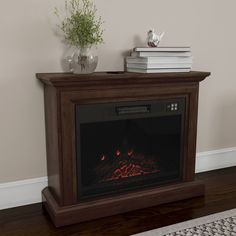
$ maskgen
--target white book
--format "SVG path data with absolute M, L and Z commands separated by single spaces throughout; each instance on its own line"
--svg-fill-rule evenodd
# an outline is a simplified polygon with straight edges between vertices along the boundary
M 127 63 L 127 67 L 129 68 L 146 69 L 156 69 L 173 68 L 190 68 L 192 67 L 192 63 L 148 63 L 150 64 L 146 63 Z
M 167 57 L 191 57 L 191 55 L 192 55 L 190 51 L 188 52 L 156 52 L 152 51 L 148 52 L 144 52 L 140 51 L 141 52 L 136 51 L 138 52 L 134 51 L 136 52 L 131 52 L 131 56 L 134 57 L 164 57 L 162 56 Z
M 191 51 L 191 48 L 189 47 L 135 47 L 133 51 L 140 52 L 140 51 L 143 52 L 187 52 Z
M 191 70 L 191 68 L 177 69 L 176 68 L 172 69 L 171 68 L 167 69 L 143 69 L 131 68 L 127 68 L 127 72 L 143 73 L 169 73 L 173 72 L 171 73 L 176 72 L 190 72 Z
M 126 57 L 126 62 L 129 63 L 192 63 L 192 57 L 128 57 L 130 56 Z

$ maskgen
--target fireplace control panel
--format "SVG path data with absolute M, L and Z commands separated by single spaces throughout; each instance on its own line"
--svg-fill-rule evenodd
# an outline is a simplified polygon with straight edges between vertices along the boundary
M 164 116 L 166 113 L 174 115 L 174 114 L 179 115 L 184 113 L 185 102 L 183 98 L 177 99 L 164 99 L 148 101 L 126 102 L 117 103 L 95 104 L 77 105 L 76 109 L 77 114 L 79 118 L 79 123 L 85 123 L 114 120 L 127 119 L 154 117 Z
M 177 111 L 179 110 L 179 104 L 175 102 L 171 103 L 168 103 L 167 106 L 167 111 L 172 111 L 170 112 Z

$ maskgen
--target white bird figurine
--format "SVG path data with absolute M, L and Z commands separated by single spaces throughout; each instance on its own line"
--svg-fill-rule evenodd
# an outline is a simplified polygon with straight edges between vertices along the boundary
M 147 38 L 147 43 L 149 47 L 157 47 L 163 37 L 165 33 L 163 32 L 160 34 L 156 34 L 154 31 L 154 29 L 152 29 L 148 31 Z

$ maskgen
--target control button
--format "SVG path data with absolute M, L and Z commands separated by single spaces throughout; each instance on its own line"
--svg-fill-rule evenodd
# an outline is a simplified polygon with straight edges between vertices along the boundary
M 177 103 L 171 103 L 167 104 L 167 108 L 166 106 L 167 110 L 168 111 L 178 111 L 179 109 L 179 104 Z

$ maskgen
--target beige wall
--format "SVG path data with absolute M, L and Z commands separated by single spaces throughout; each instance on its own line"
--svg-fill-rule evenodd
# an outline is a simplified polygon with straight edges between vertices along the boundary
M 198 136 L 198 151 L 203 151 L 236 146 L 236 81 L 235 77 L 236 45 L 235 13 L 236 1 L 232 0 L 223 1 L 219 0 L 133 0 L 96 0 L 97 7 L 105 22 L 104 26 L 105 30 L 104 38 L 106 43 L 99 48 L 99 63 L 98 70 L 123 70 L 122 53 L 140 43 L 146 36 L 146 31 L 150 28 L 160 29 L 166 32 L 162 45 L 190 45 L 193 51 L 194 59 L 194 70 L 212 71 L 212 77 L 201 84 Z M 53 32 L 54 23 L 53 6 L 63 3 L 63 0 L 0 0 L 0 7 L 0 145 L 0 182 L 4 182 L 44 176 L 46 175 L 46 162 L 43 97 L 43 87 L 35 78 L 35 72 L 44 72 L 61 71 L 60 60 L 64 52 L 64 48 L 59 39 Z

